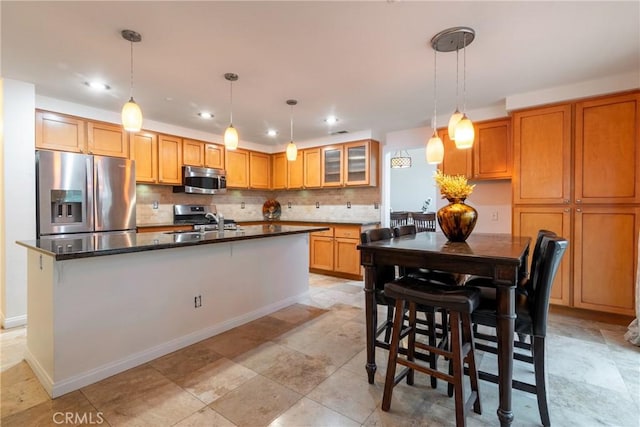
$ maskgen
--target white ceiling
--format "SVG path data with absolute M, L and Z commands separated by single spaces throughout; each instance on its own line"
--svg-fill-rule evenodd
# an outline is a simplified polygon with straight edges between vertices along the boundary
M 640 71 L 640 1 L 615 2 L 416 2 L 386 1 L 326 2 L 304 1 L 271 2 L 153 1 L 0 2 L 2 25 L 2 77 L 35 83 L 36 94 L 117 112 L 129 96 L 130 44 L 119 35 L 124 28 L 140 32 L 144 40 L 134 45 L 135 79 L 134 95 L 147 119 L 222 135 L 229 119 L 229 84 L 222 75 L 227 72 L 238 73 L 239 79 L 233 86 L 233 120 L 242 140 L 282 147 L 289 139 L 289 108 L 285 101 L 291 98 L 299 100 L 294 110 L 294 140 L 301 141 L 325 136 L 330 132 L 372 130 L 375 134 L 429 125 L 433 112 L 433 79 L 434 57 L 429 41 L 433 35 L 448 27 L 469 26 L 476 30 L 476 39 L 467 49 L 467 111 L 503 105 L 509 96 L 616 75 Z M 455 109 L 455 52 L 438 54 L 438 114 Z M 87 80 L 101 78 L 112 87 L 107 93 L 96 93 L 83 84 Z M 336 114 L 341 121 L 330 128 L 323 120 L 327 114 Z M 214 120 L 204 121 L 196 116 L 202 109 L 216 114 Z M 275 139 L 264 134 L 270 126 L 280 131 Z

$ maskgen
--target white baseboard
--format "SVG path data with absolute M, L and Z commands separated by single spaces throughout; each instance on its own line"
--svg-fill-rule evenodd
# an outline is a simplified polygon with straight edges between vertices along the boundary
M 27 350 L 26 358 L 47 392 L 51 397 L 55 398 L 137 366 L 221 333 L 269 314 L 295 303 L 303 301 L 308 297 L 309 291 L 300 294 L 259 309 L 242 315 L 164 343 L 85 372 L 54 383 Z
M 8 329 L 26 325 L 27 321 L 27 314 L 23 315 L 10 317 L 5 317 L 4 313 L 0 313 L 0 321 L 3 329 Z
M 27 347 L 25 351 L 25 359 L 31 368 L 45 390 L 50 396 L 55 397 L 52 393 L 53 387 L 53 381 L 46 372 L 46 371 L 40 364 Z

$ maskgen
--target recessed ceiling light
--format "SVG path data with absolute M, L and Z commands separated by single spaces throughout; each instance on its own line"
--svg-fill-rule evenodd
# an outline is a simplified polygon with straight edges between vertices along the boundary
M 333 116 L 328 116 L 325 120 L 326 123 L 330 125 L 337 123 L 339 121 L 337 117 Z
M 275 137 L 278 133 L 277 131 L 273 129 L 269 129 L 268 131 L 267 129 L 267 135 L 271 137 Z
M 100 90 L 109 90 L 110 86 L 102 82 L 96 81 L 92 81 L 90 82 L 84 82 L 86 83 L 84 84 L 93 89 Z
M 199 116 L 204 119 L 210 119 L 214 117 L 215 116 L 211 113 L 207 112 L 199 112 L 198 115 Z

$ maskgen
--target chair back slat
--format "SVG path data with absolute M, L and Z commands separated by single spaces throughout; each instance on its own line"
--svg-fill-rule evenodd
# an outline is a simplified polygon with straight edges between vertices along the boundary
M 426 231 L 434 232 L 436 229 L 436 212 L 426 213 L 422 213 L 416 212 L 411 214 L 413 222 L 416 227 L 417 232 L 421 232 Z
M 408 225 L 403 225 L 398 227 L 394 227 L 393 229 L 393 233 L 394 237 L 398 237 L 406 235 L 414 234 L 418 233 L 417 232 L 415 224 L 406 224 Z
M 409 213 L 407 212 L 391 212 L 390 215 L 390 225 L 391 227 L 395 227 L 404 225 L 408 224 Z

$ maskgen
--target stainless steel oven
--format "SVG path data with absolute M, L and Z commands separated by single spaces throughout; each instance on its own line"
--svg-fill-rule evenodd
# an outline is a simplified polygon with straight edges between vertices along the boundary
M 182 171 L 182 186 L 174 186 L 174 192 L 181 192 L 197 194 L 220 194 L 226 192 L 226 171 L 221 169 L 197 167 L 193 166 L 183 166 Z

